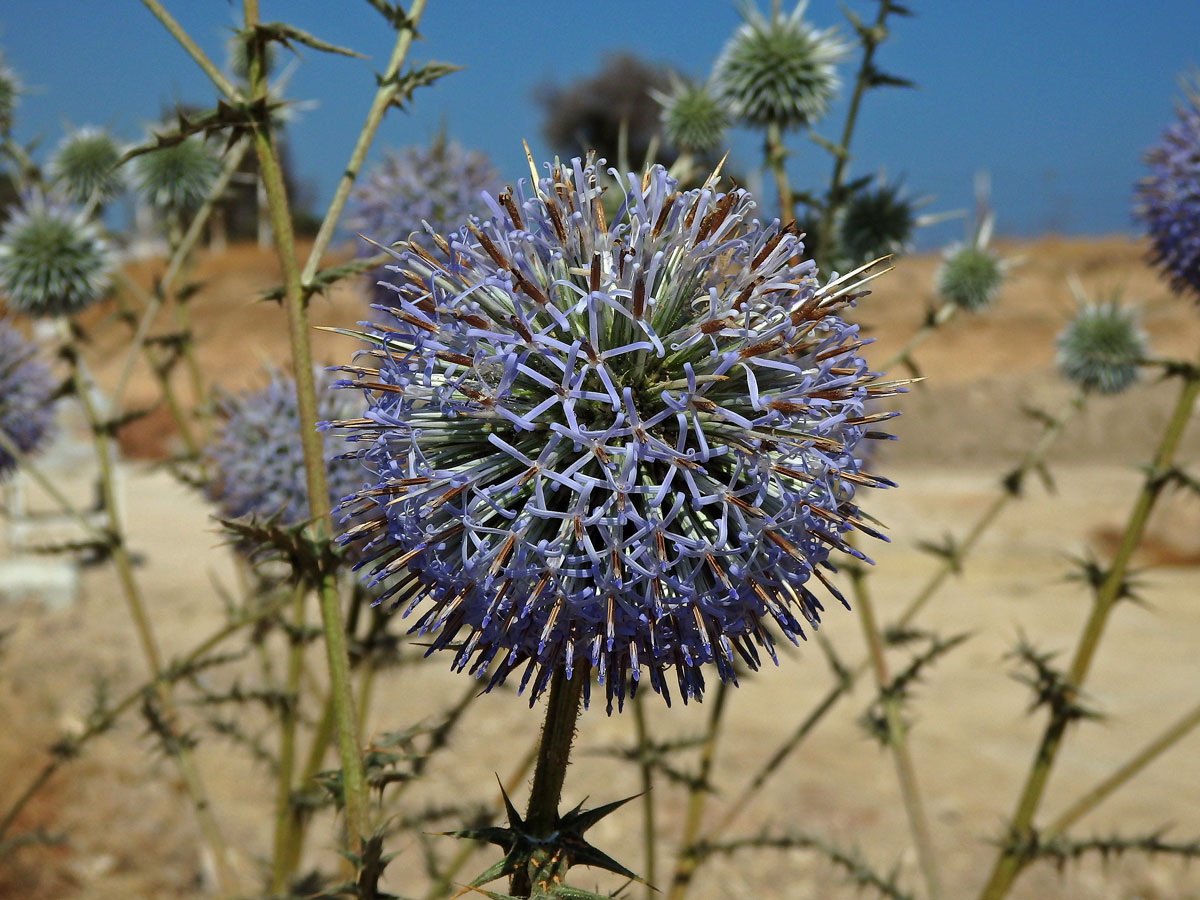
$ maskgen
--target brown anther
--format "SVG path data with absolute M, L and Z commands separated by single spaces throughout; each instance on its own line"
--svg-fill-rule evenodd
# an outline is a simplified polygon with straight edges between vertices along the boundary
M 487 235 L 473 223 L 469 223 L 468 227 L 470 231 L 480 243 L 485 252 L 490 256 L 499 268 L 508 270 L 511 266 L 511 261 L 506 258 L 500 251 L 488 235 Z
M 448 257 L 451 257 L 451 249 L 449 244 L 445 238 L 440 234 L 434 233 L 431 238 L 440 251 Z
M 784 414 L 793 414 L 805 411 L 810 407 L 805 404 L 787 401 L 782 401 L 776 400 L 768 403 L 767 405 L 769 409 L 777 411 Z
M 709 335 L 720 331 L 729 325 L 728 319 L 724 318 L 704 321 L 699 327 L 701 334 Z
M 513 314 L 508 317 L 508 322 L 517 334 L 527 343 L 532 341 L 532 334 L 521 319 Z
M 758 517 L 762 517 L 766 515 L 760 508 L 752 505 L 741 498 L 731 494 L 727 494 L 725 499 L 730 503 L 742 511 Z
M 511 221 L 515 228 L 522 231 L 525 231 L 523 220 L 513 198 L 510 190 L 506 188 L 500 194 L 498 199 L 508 213 Z
M 868 340 L 861 340 L 849 344 L 832 347 L 818 354 L 814 357 L 814 361 L 820 361 L 857 350 L 871 342 Z
M 751 270 L 757 269 L 767 258 L 771 254 L 787 232 L 785 229 L 768 240 L 767 242 L 751 262 Z
M 744 359 L 765 354 L 770 352 L 780 347 L 784 343 L 782 339 L 777 338 L 772 340 L 759 343 L 751 346 L 739 351 L 739 358 Z
M 698 396 L 692 396 L 689 402 L 698 409 L 705 412 L 713 412 L 717 407 L 714 402 L 706 398 Z
M 430 502 L 429 511 L 435 510 L 464 492 L 471 486 L 468 483 L 460 486 L 449 489 Z
M 607 232 L 607 228 L 602 200 L 602 196 L 603 190 L 593 198 L 593 209 L 595 221 L 598 227 L 601 232 Z
M 601 259 L 599 253 L 594 252 L 590 263 L 589 274 L 589 290 L 593 293 L 600 291 L 601 271 Z
M 755 288 L 760 284 L 762 279 L 756 279 L 743 289 L 733 303 L 733 308 L 740 311 L 744 305 L 750 298 Z
M 560 213 L 556 204 L 549 201 L 546 205 L 547 212 L 559 241 L 565 243 L 567 236 Z
M 678 196 L 677 192 L 666 196 L 651 233 L 651 237 L 657 237 L 666 223 L 670 212 Z
M 704 218 L 697 236 L 697 243 L 707 239 L 724 221 L 729 214 L 738 196 L 733 191 L 729 191 L 724 196 L 713 211 Z
M 515 544 L 516 534 L 510 533 L 505 539 L 489 568 L 489 575 L 494 576 L 499 570 Z
M 355 387 L 363 388 L 378 391 L 384 393 L 404 394 L 405 390 L 403 386 L 389 384 L 378 382 L 369 382 L 363 381 L 355 383 Z
M 437 351 L 435 355 L 440 360 L 451 363 L 464 366 L 469 366 L 473 365 L 473 360 L 468 356 L 450 351 Z
M 646 288 L 644 275 L 639 273 L 633 287 L 632 308 L 632 314 L 637 319 L 641 319 L 644 313 L 645 297 Z

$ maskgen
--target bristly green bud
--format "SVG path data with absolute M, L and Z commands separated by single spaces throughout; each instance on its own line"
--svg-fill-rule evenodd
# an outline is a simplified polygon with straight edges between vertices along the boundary
M 31 316 L 72 315 L 102 298 L 108 288 L 115 261 L 110 246 L 95 222 L 84 218 L 78 208 L 50 200 L 38 193 L 25 196 L 21 209 L 14 210 L 0 235 L 0 289 L 9 307 Z
M 718 94 L 744 124 L 762 128 L 773 124 L 785 129 L 802 126 L 818 120 L 827 112 L 831 100 L 840 83 L 833 67 L 845 57 L 848 48 L 836 37 L 834 29 L 818 30 L 803 19 L 808 0 L 802 0 L 788 16 L 775 9 L 767 19 L 751 4 L 743 4 L 740 10 L 744 21 L 727 42 L 714 66 L 713 79 Z
M 1139 364 L 1146 356 L 1147 338 L 1139 326 L 1135 309 L 1119 305 L 1116 295 L 1100 303 L 1081 303 L 1076 315 L 1057 338 L 1057 365 L 1063 376 L 1086 390 L 1106 394 L 1121 393 L 1137 381 Z
M 11 131 L 14 119 L 14 115 L 21 91 L 21 83 L 15 72 L 4 61 L 0 55 L 0 136 L 7 136 Z
M 49 164 L 49 171 L 52 179 L 68 198 L 82 205 L 94 199 L 102 204 L 114 199 L 124 188 L 124 175 L 117 167 L 120 161 L 121 151 L 115 140 L 103 129 L 92 127 L 83 127 L 71 133 L 61 142 Z
M 184 209 L 198 205 L 208 194 L 220 171 L 220 162 L 205 142 L 197 137 L 189 137 L 181 142 L 137 156 L 133 161 L 135 180 L 140 191 L 151 203 L 161 207 Z
M 718 150 L 731 123 L 728 110 L 706 83 L 693 82 L 673 75 L 670 93 L 652 91 L 652 96 L 663 106 L 662 119 L 664 133 L 668 141 L 681 151 L 702 154 Z
M 950 248 L 936 275 L 937 292 L 943 300 L 967 311 L 977 311 L 989 305 L 994 298 L 1003 280 L 1003 271 L 1000 259 L 987 248 L 971 245 L 957 245 Z

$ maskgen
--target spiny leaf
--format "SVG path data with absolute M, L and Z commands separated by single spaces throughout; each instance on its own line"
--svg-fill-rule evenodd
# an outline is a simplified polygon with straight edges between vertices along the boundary
M 363 273 L 387 262 L 394 258 L 387 254 L 378 254 L 368 258 L 356 259 L 349 262 L 320 269 L 309 283 L 302 288 L 306 300 L 314 295 L 323 294 L 332 285 L 345 278 Z M 286 288 L 282 285 L 278 285 L 259 294 L 259 300 L 280 302 L 286 297 Z
M 366 0 L 376 10 L 398 31 L 415 27 L 415 23 L 404 11 L 399 3 L 389 3 L 384 0 Z
M 1034 699 L 1027 712 L 1032 712 L 1042 706 L 1049 707 L 1053 720 L 1069 722 L 1084 719 L 1097 719 L 1101 717 L 1099 712 L 1084 706 L 1080 700 L 1078 689 L 1067 680 L 1065 673 L 1052 666 L 1051 662 L 1056 654 L 1038 651 L 1022 637 L 1017 646 L 1007 657 L 1015 659 L 1031 670 L 1030 674 L 1014 673 L 1012 678 L 1030 687 L 1034 694 Z
M 864 70 L 864 77 L 869 87 L 890 87 L 915 88 L 916 84 L 910 80 L 883 72 L 869 63 Z
M 365 60 L 367 57 L 357 52 L 322 40 L 309 33 L 283 22 L 267 22 L 254 25 L 254 37 L 265 42 L 274 41 L 295 52 L 292 42 L 298 43 L 316 50 Z
M 405 73 L 397 72 L 393 79 L 386 79 L 382 76 L 377 76 L 377 82 L 381 87 L 391 83 L 395 86 L 391 104 L 403 110 L 406 103 L 411 100 L 413 94 L 418 88 L 430 86 L 444 76 L 463 69 L 464 67 L 436 61 L 431 61 L 417 68 L 411 68 Z

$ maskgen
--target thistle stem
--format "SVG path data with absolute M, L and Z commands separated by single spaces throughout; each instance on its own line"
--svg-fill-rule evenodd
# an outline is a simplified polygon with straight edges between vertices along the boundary
M 902 718 L 899 700 L 894 693 L 874 610 L 862 568 L 854 565 L 850 573 L 855 600 L 879 694 L 885 717 L 887 744 L 893 755 L 904 806 L 908 819 L 925 885 L 927 900 L 940 900 L 942 893 L 935 852 L 926 811 L 922 801 L 916 772 L 907 738 L 907 730 Z
M 234 85 L 222 74 L 220 70 L 204 53 L 185 30 L 170 14 L 158 0 L 142 0 L 143 4 L 164 26 L 180 45 L 205 73 L 224 96 L 231 101 L 237 102 L 243 99 Z
M 764 147 L 764 158 L 774 177 L 780 210 L 780 223 L 785 226 L 795 218 L 793 195 L 787 177 L 785 163 L 788 155 L 782 139 L 782 128 L 776 123 L 772 122 L 767 126 Z
M 280 745 L 278 770 L 276 774 L 275 819 L 270 891 L 272 896 L 281 895 L 286 891 L 293 870 L 289 868 L 289 840 L 291 836 L 293 780 L 296 760 L 296 737 L 300 697 L 300 686 L 303 663 L 303 632 L 306 622 L 305 612 L 308 584 L 302 581 L 293 588 L 291 603 L 292 627 L 290 632 L 284 693 L 286 699 L 280 715 Z
M 70 365 L 75 393 L 91 428 L 98 472 L 102 508 L 108 522 L 108 548 L 148 667 L 155 684 L 155 698 L 162 710 L 164 719 L 174 733 L 177 713 L 169 683 L 161 677 L 164 670 L 161 653 L 135 577 L 118 511 L 112 455 L 112 438 L 92 399 L 93 386 L 84 369 L 78 348 L 69 342 L 69 326 L 63 321 L 64 336 L 68 341 L 64 349 Z M 186 742 L 174 739 L 167 742 L 185 785 L 199 824 L 202 837 L 212 855 L 222 895 L 231 896 L 237 893 L 237 881 L 229 861 L 227 847 L 212 811 L 206 788 L 194 762 L 191 751 Z
M 1097 592 L 1065 679 L 1078 693 L 1082 688 L 1109 616 L 1124 588 L 1129 565 L 1144 532 L 1150 514 L 1165 484 L 1164 476 L 1170 469 L 1200 390 L 1200 369 L 1190 369 L 1184 377 L 1184 383 L 1128 519 L 1112 562 Z M 981 900 L 999 900 L 1006 895 L 1027 861 L 1020 848 L 1033 831 L 1033 823 L 1069 722 L 1068 716 L 1055 716 L 1048 722 L 1034 757 L 1008 828 L 1011 838 L 1001 850 L 980 896 Z
M 697 845 L 709 788 L 716 747 L 729 688 L 727 682 L 722 679 L 717 689 L 700 757 L 696 779 L 689 785 L 688 800 L 683 831 L 680 839 L 681 848 L 667 896 L 669 900 L 684 900 L 700 862 Z
M 1200 725 L 1200 704 L 1177 720 L 1129 760 L 1079 798 L 1042 831 L 1042 842 L 1052 841 L 1085 816 L 1167 750 Z
M 301 276 L 301 285 L 310 286 L 317 272 L 321 259 L 332 238 L 350 192 L 385 113 L 395 96 L 398 87 L 397 76 L 406 58 L 417 26 L 425 8 L 426 0 L 413 0 L 408 12 L 406 25 L 398 30 L 396 41 L 363 125 L 318 231 Z
M 573 678 L 568 679 L 563 668 L 556 668 L 551 678 L 546 715 L 538 751 L 525 826 L 529 834 L 535 838 L 547 837 L 554 832 L 558 819 L 558 809 L 581 705 L 584 685 L 589 673 L 585 671 L 576 671 Z M 528 870 L 521 870 L 512 875 L 511 892 L 516 897 L 529 897 L 533 888 Z
M 253 142 L 268 203 L 274 245 L 284 277 L 285 299 L 293 368 L 297 390 L 297 405 L 313 539 L 322 544 L 330 539 L 330 510 L 322 440 L 316 429 L 317 413 L 307 313 L 301 282 L 287 194 L 269 121 L 255 122 Z M 368 795 L 360 747 L 347 650 L 334 571 L 324 571 L 315 584 L 319 600 L 342 769 L 346 819 L 353 850 L 368 831 Z M 252 100 L 266 97 L 266 80 L 260 43 L 250 41 L 249 78 Z M 245 28 L 250 29 L 259 24 L 257 0 L 243 0 Z
M 656 828 L 655 801 L 653 793 L 654 781 L 654 774 L 650 756 L 650 739 L 642 692 L 636 692 L 631 699 L 632 704 L 642 790 L 644 871 L 646 885 L 646 900 L 654 900 L 658 892 L 653 886 L 657 879 Z

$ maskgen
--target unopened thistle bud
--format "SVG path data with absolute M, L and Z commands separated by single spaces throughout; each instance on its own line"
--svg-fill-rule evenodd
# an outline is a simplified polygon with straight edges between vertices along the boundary
M 35 317 L 71 315 L 101 299 L 108 289 L 115 264 L 114 254 L 96 222 L 85 218 L 78 208 L 32 192 L 24 197 L 22 206 L 14 210 L 0 235 L 0 290 L 10 308 Z
M 70 134 L 61 142 L 49 164 L 49 171 L 52 179 L 68 198 L 77 203 L 84 204 L 94 200 L 102 204 L 114 199 L 124 188 L 123 172 L 118 167 L 122 151 L 114 140 L 105 130 L 85 126 Z
M 855 506 L 856 489 L 889 483 L 862 470 L 862 444 L 892 412 L 867 412 L 867 404 L 900 388 L 877 380 L 860 354 L 861 335 L 839 314 L 866 292 L 848 279 L 823 286 L 795 231 L 753 218 L 754 200 L 743 189 L 681 191 L 660 165 L 641 175 L 609 171 L 623 197 L 616 216 L 605 215 L 595 167 L 577 159 L 489 200 L 490 221 L 397 253 L 399 277 L 379 325 L 359 335 L 367 345 L 356 364 L 341 367 L 367 409 L 343 424 L 371 481 L 344 509 L 357 523 L 345 537 L 365 558 L 370 582 L 407 612 L 422 610 L 413 629 L 492 687 L 516 672 L 533 699 L 556 671 L 605 686 L 610 709 L 643 680 L 669 700 L 671 680 L 684 700 L 701 697 L 710 665 L 721 679 L 735 679 L 735 662 L 757 669 L 763 652 L 774 658 L 772 631 L 794 641 L 819 623 L 821 589 L 842 602 L 827 573 L 831 549 L 864 558 L 845 538 L 852 529 L 880 537 Z
M 1105 394 L 1115 394 L 1123 391 L 1137 381 L 1139 364 L 1146 356 L 1147 338 L 1138 325 L 1135 310 L 1119 305 L 1115 299 L 1106 302 L 1081 304 L 1075 316 L 1057 338 L 1057 365 L 1063 376 L 1087 390 Z
M 724 141 L 725 133 L 731 124 L 729 112 L 706 83 L 691 82 L 675 76 L 672 80 L 671 90 L 667 93 L 652 91 L 652 95 L 663 106 L 662 117 L 663 131 L 668 141 L 681 151 L 703 154 L 718 150 Z
M 1004 275 L 1004 265 L 998 256 L 985 246 L 977 243 L 954 245 L 947 249 L 944 259 L 935 276 L 936 290 L 942 300 L 966 311 L 975 312 L 987 307 L 994 299 L 1003 281 Z
M 134 180 L 140 192 L 155 206 L 173 209 L 185 209 L 197 206 L 206 198 L 218 176 L 221 168 L 219 160 L 210 148 L 201 138 L 193 136 L 176 143 L 136 156 L 132 161 Z
M 848 48 L 836 37 L 834 29 L 820 31 L 803 19 L 808 0 L 802 0 L 788 16 L 774 10 L 768 20 L 749 2 L 741 8 L 743 22 L 728 41 L 714 65 L 713 78 L 717 93 L 744 124 L 759 128 L 774 124 L 785 129 L 813 123 L 824 116 L 840 83 L 834 66 L 845 57 Z

